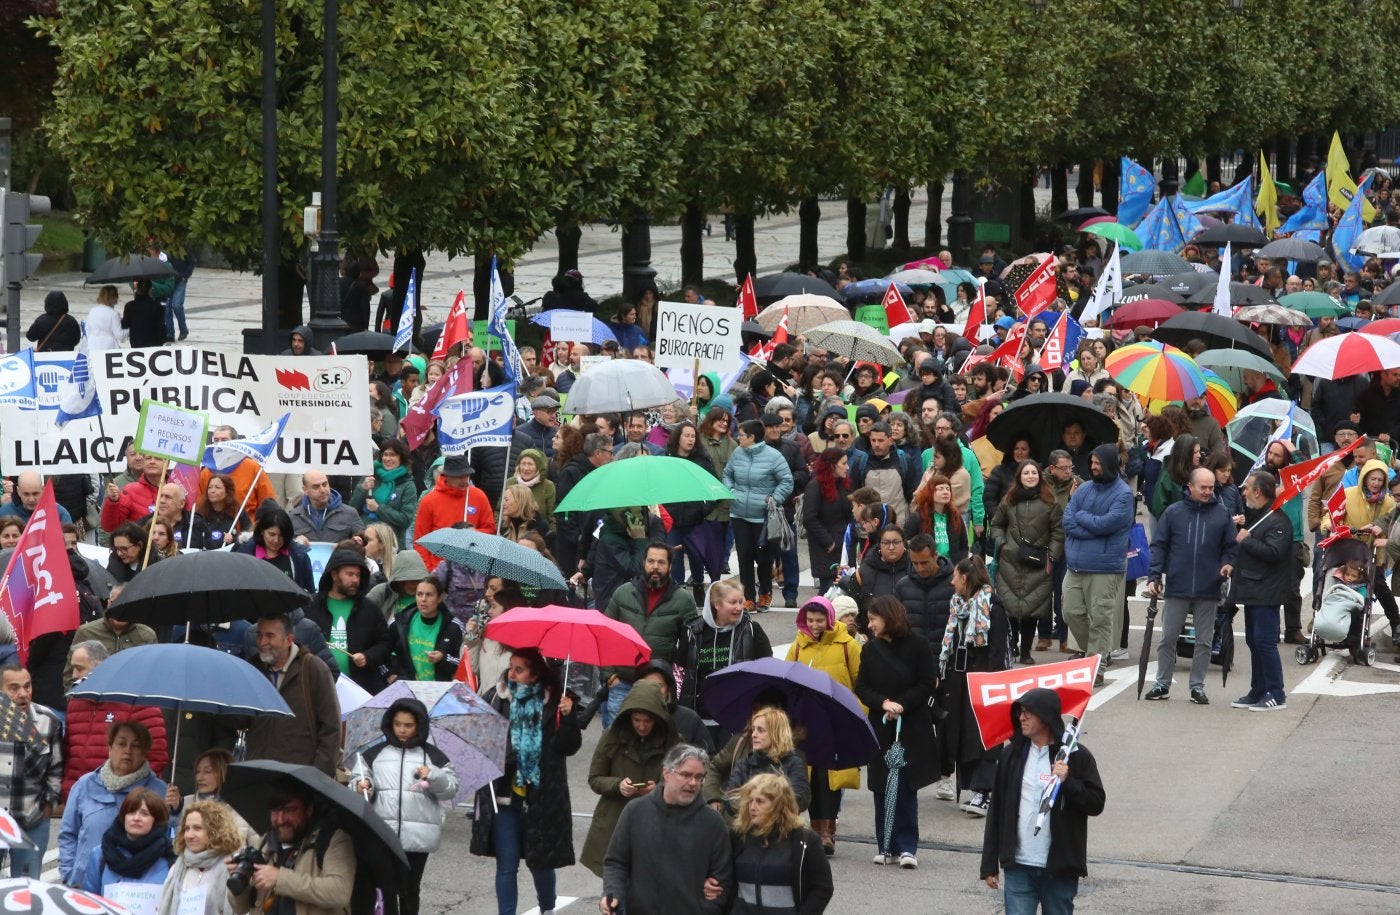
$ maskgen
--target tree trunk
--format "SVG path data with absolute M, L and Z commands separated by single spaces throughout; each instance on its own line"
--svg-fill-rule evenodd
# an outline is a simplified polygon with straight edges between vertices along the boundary
M 473 278 L 474 320 L 488 319 L 491 256 L 490 252 L 478 251 L 475 256 L 474 274 Z
M 861 199 L 857 197 L 848 197 L 847 202 L 848 229 L 847 236 L 847 255 L 850 260 L 859 262 L 865 259 L 868 241 L 866 231 L 867 204 Z
M 1179 168 L 1177 158 L 1173 156 L 1163 158 L 1162 162 L 1160 186 L 1162 197 L 1168 197 L 1174 195 L 1178 192 L 1180 184 Z
M 908 251 L 911 247 L 909 227 L 909 214 L 911 207 L 911 197 L 907 188 L 902 188 L 896 191 L 893 207 L 893 237 L 891 246 L 892 250 Z
M 1223 181 L 1222 174 L 1221 156 L 1218 154 L 1208 155 L 1205 159 L 1205 170 L 1206 174 L 1207 188 L 1213 183 Z
M 1076 188 L 1078 207 L 1088 207 L 1094 205 L 1094 170 L 1095 164 L 1094 160 L 1084 160 L 1079 163 L 1079 174 Z
M 570 270 L 577 270 L 581 237 L 581 229 L 576 220 L 571 217 L 561 215 L 557 223 L 555 232 L 558 251 L 558 263 L 556 275 L 562 275 Z
M 1287 137 L 1280 137 L 1276 140 L 1275 149 L 1275 162 L 1272 168 L 1272 175 L 1275 180 L 1289 181 L 1295 170 L 1292 154 L 1292 141 Z M 1301 193 L 1301 188 L 1295 188 L 1295 192 Z
M 734 269 L 737 282 L 742 283 L 744 277 L 757 273 L 757 265 L 755 243 L 755 217 L 751 214 L 742 214 L 736 213 L 734 217 L 736 254 L 734 262 Z
M 681 222 L 682 236 L 680 249 L 681 259 L 681 284 L 700 284 L 704 279 L 704 256 L 703 237 L 706 215 L 704 208 L 697 202 L 687 203 Z
M 1017 233 L 1021 243 L 1037 241 L 1037 211 L 1035 199 L 1035 191 L 1039 176 L 1038 171 L 1027 171 L 1021 178 L 1019 190 L 1019 229 Z
M 941 180 L 927 184 L 927 202 L 925 226 L 925 246 L 931 250 L 938 250 L 942 244 L 942 224 L 941 207 L 944 184 Z
M 1116 213 L 1119 203 L 1119 193 L 1121 170 L 1121 160 L 1117 157 L 1109 157 L 1104 160 L 1102 172 L 1101 187 L 1102 207 L 1110 213 Z M 1092 187 L 1092 175 L 1090 181 Z
M 1069 209 L 1068 198 L 1068 178 L 1069 162 L 1056 162 L 1051 169 L 1051 215 L 1056 215 Z
M 818 239 L 819 221 L 822 214 L 818 197 L 804 197 L 799 204 L 799 263 L 801 270 L 805 272 L 816 269 L 820 266 L 820 259 Z

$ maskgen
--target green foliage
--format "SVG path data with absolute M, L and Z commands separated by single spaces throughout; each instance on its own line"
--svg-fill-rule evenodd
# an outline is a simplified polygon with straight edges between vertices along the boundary
M 85 239 L 82 229 L 74 223 L 71 213 L 55 211 L 43 216 L 36 217 L 34 221 L 44 227 L 33 250 L 46 255 L 78 253 L 82 251 Z

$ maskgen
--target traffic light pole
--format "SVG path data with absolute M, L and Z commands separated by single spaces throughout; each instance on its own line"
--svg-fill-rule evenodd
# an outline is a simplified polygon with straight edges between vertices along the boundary
M 21 346 L 20 297 L 24 281 L 35 273 L 42 259 L 42 255 L 30 253 L 42 230 L 42 226 L 29 224 L 30 217 L 47 214 L 52 210 L 49 197 L 6 191 L 0 197 L 3 207 L 3 255 L 6 295 L 5 305 L 7 352 L 18 352 Z

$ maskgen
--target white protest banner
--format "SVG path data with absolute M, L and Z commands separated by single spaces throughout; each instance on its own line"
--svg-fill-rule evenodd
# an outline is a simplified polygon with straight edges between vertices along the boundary
M 0 468 L 9 476 L 31 468 L 46 473 L 108 472 L 123 466 L 125 451 L 137 433 L 142 401 L 152 400 L 207 414 L 211 425 L 230 425 L 243 436 L 256 434 L 288 413 L 292 414 L 265 468 L 268 473 L 304 472 L 315 468 L 331 474 L 362 475 L 374 470 L 369 424 L 369 362 L 359 355 L 304 357 L 249 355 L 183 347 L 108 350 L 89 355 L 89 367 L 104 415 L 74 420 L 59 427 L 56 421 L 60 399 L 72 370 L 75 353 L 35 353 L 35 406 L 0 404 Z
M 739 365 L 742 346 L 740 312 L 732 307 L 671 302 L 659 302 L 658 306 L 657 337 L 655 343 L 655 365 L 664 368 L 692 368 L 698 360 L 703 370 L 728 370 Z
M 578 342 L 594 342 L 595 331 L 593 315 L 589 312 L 560 309 L 552 313 L 549 329 L 550 338 L 555 341 Z
M 510 445 L 515 413 L 515 385 L 510 384 L 475 392 L 471 392 L 448 398 L 441 402 L 436 411 L 439 418 L 438 439 L 441 453 L 448 456 L 465 454 L 471 447 Z
M 208 420 L 205 414 L 146 399 L 142 404 L 135 441 L 137 449 L 145 454 L 168 458 L 176 463 L 195 466 L 200 463 L 204 451 Z
M 105 898 L 122 907 L 133 915 L 156 915 L 163 887 L 161 883 L 112 883 L 103 887 L 102 894 Z
M 206 911 L 206 890 L 202 887 L 196 887 L 184 890 L 180 893 L 176 915 L 203 915 Z
M 612 361 L 612 357 L 604 355 L 590 355 L 581 357 L 579 371 L 581 373 L 594 366 L 605 364 Z

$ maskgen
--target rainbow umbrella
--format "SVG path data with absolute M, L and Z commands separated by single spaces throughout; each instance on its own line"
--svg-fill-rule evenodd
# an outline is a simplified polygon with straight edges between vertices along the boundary
M 1233 418 L 1238 409 L 1237 398 L 1227 382 L 1216 373 L 1208 369 L 1202 369 L 1206 381 L 1205 400 L 1208 411 L 1220 424 L 1223 428 L 1228 421 Z M 1163 407 L 1170 404 L 1182 405 L 1183 401 L 1152 400 L 1148 406 L 1149 413 L 1160 413 Z
M 1126 388 L 1149 399 L 1168 400 L 1183 400 L 1200 396 L 1206 391 L 1206 380 L 1200 368 L 1182 350 L 1170 345 L 1134 344 L 1113 351 L 1106 359 L 1105 368 L 1112 377 Z

